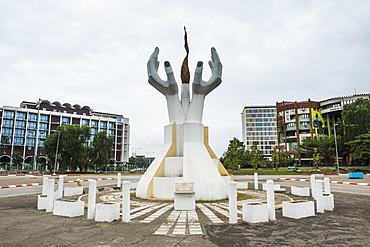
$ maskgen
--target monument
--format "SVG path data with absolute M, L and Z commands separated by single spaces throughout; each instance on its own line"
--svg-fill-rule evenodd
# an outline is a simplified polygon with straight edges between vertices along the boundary
M 222 73 L 222 64 L 215 48 L 211 48 L 211 61 L 208 62 L 211 69 L 211 78 L 207 81 L 202 80 L 203 62 L 199 61 L 196 66 L 190 98 L 190 75 L 188 67 L 188 60 L 189 50 L 187 40 L 187 34 L 185 29 L 185 45 L 186 55 L 181 68 L 181 100 L 179 97 L 179 92 L 177 83 L 172 69 L 170 63 L 167 61 L 163 64 L 167 75 L 167 80 L 162 80 L 158 74 L 159 63 L 158 58 L 159 50 L 157 46 L 147 62 L 148 82 L 166 97 L 169 120 L 169 125 L 164 127 L 164 146 L 138 183 L 136 191 L 136 197 L 143 198 L 174 199 L 175 183 L 192 183 L 196 200 L 217 200 L 227 198 L 228 194 L 228 185 L 230 180 L 230 176 L 209 145 L 208 141 L 209 137 L 208 132 L 208 128 L 202 124 L 202 120 L 205 97 L 213 90 L 220 85 Z

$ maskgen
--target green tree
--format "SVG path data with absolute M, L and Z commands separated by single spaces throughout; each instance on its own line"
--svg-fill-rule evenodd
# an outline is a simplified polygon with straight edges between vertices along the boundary
M 238 169 L 245 164 L 247 158 L 246 157 L 248 153 L 245 149 L 245 147 L 244 143 L 240 141 L 236 138 L 234 137 L 233 139 L 229 141 L 229 145 L 226 151 L 223 155 L 224 156 L 220 159 L 223 164 L 224 164 L 225 168 L 230 169 L 236 170 Z
M 313 138 L 307 138 L 302 141 L 301 147 L 301 151 L 305 153 L 309 156 L 312 156 L 314 160 L 319 161 L 315 162 L 315 166 L 319 166 L 318 165 L 318 162 L 322 161 L 326 167 L 327 166 L 333 165 L 333 158 L 335 155 L 335 148 L 334 137 L 330 137 L 324 136 L 325 137 Z
M 23 160 L 22 155 L 18 152 L 14 152 L 12 156 L 12 161 L 14 165 L 16 165 L 17 168 L 16 168 L 18 171 L 18 165 L 21 164 Z
M 366 133 L 368 134 L 362 134 L 357 136 L 355 140 L 349 142 L 348 144 L 350 145 L 351 149 L 351 154 L 353 158 L 353 159 L 358 160 L 362 163 L 368 164 L 370 159 L 370 133 Z
M 256 170 L 263 164 L 264 160 L 264 158 L 257 146 L 258 145 L 253 145 L 250 153 L 251 159 L 251 163 L 252 167 Z
M 288 159 L 288 157 L 286 153 L 282 152 L 275 147 L 274 146 L 274 151 L 271 158 L 273 163 L 275 167 L 275 169 L 277 169 L 283 164 L 287 163 Z
M 113 145 L 113 137 L 107 135 L 107 131 L 102 131 L 95 134 L 90 153 L 90 158 L 93 163 L 98 165 L 99 167 L 103 167 L 108 165 L 111 157 Z
M 58 139 L 58 133 L 53 133 L 47 137 L 44 143 L 44 151 L 50 161 L 54 164 L 53 160 L 55 159 L 56 147 L 58 144 L 58 161 L 60 165 L 60 169 L 64 170 L 68 168 L 72 170 L 77 170 L 79 167 L 81 171 L 87 169 L 89 156 L 89 147 L 87 146 L 87 142 L 90 137 L 90 127 L 86 126 L 70 125 L 62 125 L 57 128 L 59 135 Z
M 356 137 L 362 134 L 367 134 L 370 129 L 370 101 L 359 98 L 354 102 L 350 104 L 344 105 L 343 110 L 341 114 L 342 117 L 341 128 L 343 132 L 342 134 L 345 138 L 345 142 L 351 141 L 356 139 Z

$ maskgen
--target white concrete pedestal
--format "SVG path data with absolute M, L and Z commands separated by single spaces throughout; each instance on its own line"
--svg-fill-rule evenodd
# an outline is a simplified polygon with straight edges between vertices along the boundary
M 282 215 L 285 217 L 297 219 L 306 217 L 315 216 L 314 202 L 312 201 L 292 201 L 288 202 L 283 202 L 282 205 Z
M 102 222 L 112 222 L 113 220 L 117 220 L 119 219 L 120 205 L 119 203 L 98 203 L 97 205 L 96 203 L 95 221 Z
M 243 203 L 242 207 L 243 215 L 243 221 L 245 221 L 251 223 L 268 222 L 268 209 L 267 204 L 257 203 Z
M 70 196 L 79 195 L 83 194 L 83 187 L 81 186 L 77 186 L 79 187 L 65 187 L 64 190 L 64 196 Z
M 37 208 L 38 210 L 42 210 L 46 209 L 47 199 L 47 195 L 38 195 L 38 199 Z
M 56 215 L 70 217 L 75 217 L 84 215 L 84 202 L 82 201 L 69 201 L 61 200 L 58 200 L 54 201 L 54 207 L 53 214 Z
M 291 194 L 301 196 L 310 196 L 310 188 L 306 187 L 302 187 L 292 186 L 291 189 Z
M 333 211 L 334 207 L 334 198 L 333 194 L 324 194 L 323 197 L 324 210 L 331 211 Z
M 194 183 L 190 182 L 176 182 L 175 184 L 174 197 L 174 210 L 195 210 L 195 196 Z

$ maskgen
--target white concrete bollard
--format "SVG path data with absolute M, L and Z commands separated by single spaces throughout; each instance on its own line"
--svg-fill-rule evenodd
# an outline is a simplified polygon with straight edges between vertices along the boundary
M 258 190 L 258 174 L 256 171 L 254 174 L 254 189 L 257 190 Z
M 314 199 L 316 199 L 316 193 L 315 195 L 316 188 L 315 179 L 315 175 L 312 174 L 310 177 L 311 189 L 311 194 Z
M 62 198 L 63 197 L 64 183 L 64 177 L 63 175 L 59 175 L 58 190 L 57 197 L 56 199 Z
M 48 177 L 45 177 L 44 175 L 43 180 L 42 191 L 42 195 L 47 195 L 47 189 L 48 181 Z
M 267 180 L 266 183 L 267 198 L 268 216 L 269 220 L 276 220 L 275 209 L 274 191 L 274 184 L 272 180 Z
M 331 194 L 330 181 L 330 179 L 328 178 L 324 178 L 324 194 Z
M 316 197 L 316 209 L 318 213 L 324 213 L 323 189 L 323 181 L 321 180 L 316 180 L 316 193 L 315 191 Z
M 122 185 L 121 178 L 122 178 L 121 173 L 118 173 L 117 176 L 117 187 L 120 188 L 121 188 L 121 183 Z
M 123 181 L 122 184 L 122 221 L 125 222 L 130 222 L 130 182 L 128 181 Z
M 50 179 L 48 180 L 47 191 L 48 189 L 47 194 L 46 211 L 47 212 L 53 212 L 54 200 L 54 179 Z
M 229 185 L 229 222 L 230 224 L 234 224 L 238 222 L 237 217 L 237 195 L 236 182 L 230 182 Z
M 88 199 L 88 206 L 87 219 L 95 219 L 96 199 L 96 194 L 97 188 L 96 190 L 97 181 L 95 180 L 89 180 L 89 184 Z

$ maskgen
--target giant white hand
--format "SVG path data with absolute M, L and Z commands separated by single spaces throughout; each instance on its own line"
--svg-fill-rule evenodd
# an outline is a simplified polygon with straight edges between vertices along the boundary
M 193 94 L 200 94 L 205 96 L 215 89 L 216 87 L 220 85 L 222 81 L 221 76 L 222 78 L 222 65 L 216 49 L 212 47 L 211 50 L 211 59 L 213 59 L 209 61 L 209 65 L 211 69 L 211 76 L 209 80 L 207 81 L 202 81 L 203 62 L 199 61 L 196 68 L 195 73 L 193 84 Z
M 186 122 L 197 123 L 202 123 L 202 119 L 204 104 L 205 96 L 215 89 L 216 87 L 220 85 L 222 81 L 221 76 L 222 78 L 222 65 L 219 57 L 215 48 L 211 48 L 211 61 L 209 61 L 209 65 L 211 69 L 211 78 L 207 81 L 202 81 L 203 62 L 199 61 L 195 70 L 195 74 L 194 79 L 192 86 L 192 97 L 188 111 L 186 115 Z
M 167 81 L 162 80 L 158 74 L 159 61 L 158 60 L 159 49 L 156 47 L 153 53 L 150 57 L 147 64 L 148 80 L 149 83 L 166 97 L 169 119 L 170 123 L 184 123 L 184 115 L 180 101 L 178 95 L 178 88 L 173 72 L 172 68 L 169 62 L 167 61 L 164 63 L 167 76 Z

